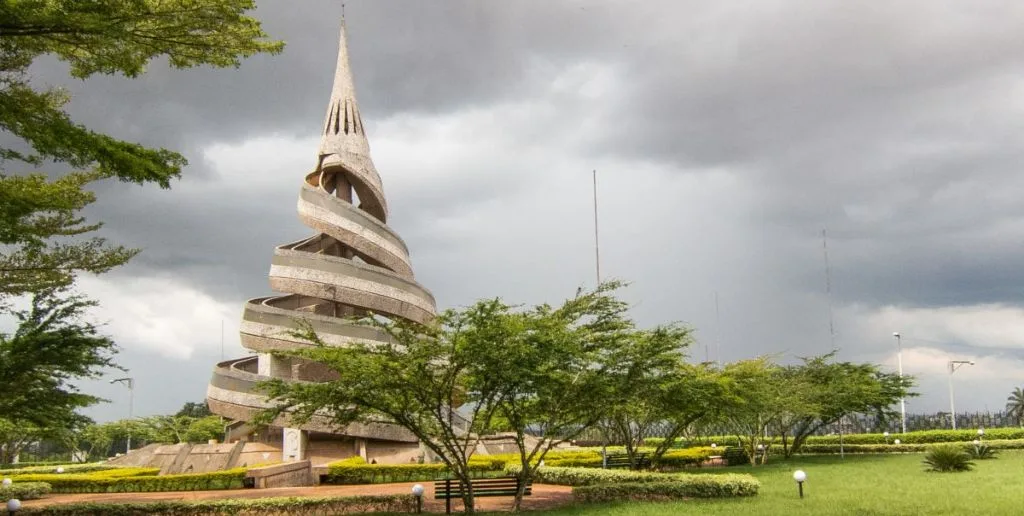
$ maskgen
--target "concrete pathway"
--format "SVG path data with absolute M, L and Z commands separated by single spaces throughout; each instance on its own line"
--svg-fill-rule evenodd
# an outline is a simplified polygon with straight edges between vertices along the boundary
M 25 507 L 42 507 L 52 505 L 87 502 L 108 503 L 136 503 L 141 502 L 283 497 L 319 497 L 396 494 L 409 494 L 414 483 L 397 483 L 342 486 L 324 486 L 203 491 L 124 493 L 64 494 L 48 495 L 42 499 L 23 502 Z M 532 495 L 524 498 L 523 509 L 544 509 L 569 504 L 572 500 L 571 487 L 535 484 Z M 496 497 L 477 499 L 477 510 L 504 511 L 512 509 L 512 497 Z M 433 482 L 421 482 L 426 489 L 424 496 L 424 510 L 432 512 L 445 512 L 444 500 L 434 500 Z M 462 502 L 453 500 L 453 511 L 461 510 Z

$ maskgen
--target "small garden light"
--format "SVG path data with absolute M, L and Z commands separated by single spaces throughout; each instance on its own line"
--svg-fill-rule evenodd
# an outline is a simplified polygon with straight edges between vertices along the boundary
M 884 431 L 883 434 L 886 444 L 890 443 L 889 442 L 890 433 L 888 431 Z
M 983 439 L 984 433 L 984 428 L 979 428 L 977 431 L 978 438 L 979 440 Z
M 56 468 L 56 473 L 60 474 L 64 472 L 64 468 L 59 466 L 59 467 Z
M 798 483 L 798 487 L 799 493 L 800 498 L 803 498 L 803 484 L 807 477 L 806 473 L 802 470 L 798 470 L 793 473 L 794 480 Z
M 21 504 L 20 500 L 16 499 L 10 499 L 7 503 L 7 508 L 9 515 L 13 516 L 15 513 L 21 509 Z
M 717 444 L 715 443 L 711 443 L 711 445 L 710 445 L 712 449 L 713 449 L 717 448 Z
M 895 445 L 900 445 L 901 443 L 900 439 L 895 439 L 894 442 Z
M 11 485 L 12 484 L 12 480 L 9 478 L 3 478 L 2 482 L 2 486 L 6 487 Z
M 416 497 L 417 501 L 417 513 L 421 513 L 422 509 L 422 497 L 424 493 L 424 485 L 416 483 L 412 488 L 412 494 Z

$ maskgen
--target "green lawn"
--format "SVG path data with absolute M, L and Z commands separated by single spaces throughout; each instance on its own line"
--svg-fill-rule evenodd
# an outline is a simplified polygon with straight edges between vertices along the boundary
M 841 459 L 837 456 L 804 457 L 756 468 L 736 467 L 716 470 L 752 474 L 762 482 L 761 493 L 754 498 L 733 500 L 699 500 L 671 503 L 631 503 L 595 506 L 578 506 L 542 513 L 550 515 L 610 515 L 738 515 L 742 516 L 811 514 L 816 515 L 898 515 L 978 514 L 993 515 L 1024 514 L 1024 450 L 1008 450 L 1000 453 L 997 460 L 976 461 L 975 471 L 961 473 L 925 473 L 921 465 L 922 454 L 851 456 Z M 807 474 L 804 500 L 799 498 L 791 472 L 802 468 Z

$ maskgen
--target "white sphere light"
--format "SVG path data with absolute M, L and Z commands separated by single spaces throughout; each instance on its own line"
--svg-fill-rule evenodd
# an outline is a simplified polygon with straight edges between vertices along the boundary
M 976 446 L 980 444 L 980 441 L 978 439 L 974 439 L 976 440 L 973 440 L 973 444 Z
M 901 443 L 900 439 L 895 439 L 894 442 L 894 444 L 898 445 L 901 444 Z
M 711 443 L 711 445 L 710 445 L 712 449 L 713 449 L 717 448 L 717 444 L 715 443 Z
M 806 473 L 802 470 L 797 470 L 793 473 L 793 477 L 796 482 L 801 483 L 805 481 L 807 477 Z
M 57 467 L 56 469 L 56 473 L 62 473 L 64 472 L 64 468 L 62 467 Z
M 12 484 L 12 480 L 9 478 L 3 478 L 2 483 L 2 484 L 4 487 L 9 486 Z
M 417 497 L 421 497 L 423 495 L 424 491 L 424 486 L 421 484 L 415 484 L 412 488 L 412 494 Z
M 21 509 L 22 504 L 21 504 L 20 500 L 16 499 L 10 499 L 7 503 L 7 509 L 11 514 Z
M 977 434 L 980 436 L 984 435 L 984 430 L 983 428 L 979 428 L 977 431 Z
M 884 432 L 883 433 L 884 437 L 889 437 L 890 435 L 891 434 L 887 431 L 886 431 Z

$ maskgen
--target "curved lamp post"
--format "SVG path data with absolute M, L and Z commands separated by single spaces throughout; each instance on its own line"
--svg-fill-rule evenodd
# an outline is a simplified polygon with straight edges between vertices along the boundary
M 798 489 L 800 498 L 803 498 L 803 484 L 807 477 L 806 473 L 802 470 L 796 470 L 793 474 L 793 479 L 798 483 Z

